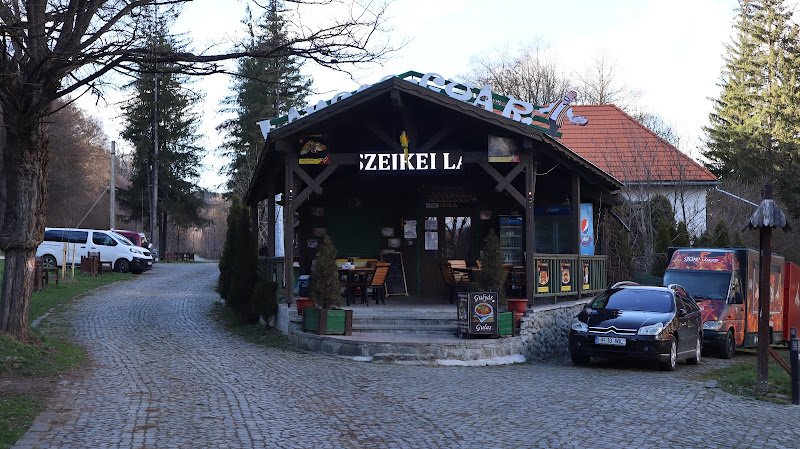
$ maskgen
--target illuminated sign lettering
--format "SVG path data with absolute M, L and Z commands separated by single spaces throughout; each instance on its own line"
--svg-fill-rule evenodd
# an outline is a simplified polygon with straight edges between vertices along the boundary
M 433 152 L 429 153 L 409 153 L 408 158 L 402 153 L 363 153 L 359 154 L 359 171 L 415 171 L 438 170 L 461 170 L 463 163 L 463 156 L 458 152 L 448 152 L 438 153 Z

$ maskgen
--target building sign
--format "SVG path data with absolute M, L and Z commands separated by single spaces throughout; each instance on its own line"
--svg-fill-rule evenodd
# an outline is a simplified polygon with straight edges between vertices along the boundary
M 422 171 L 445 170 L 461 170 L 463 165 L 463 157 L 461 152 L 446 152 L 438 153 L 433 152 L 429 153 L 409 153 L 407 157 L 401 153 L 359 153 L 359 171 Z
M 536 128 L 540 131 L 559 137 L 558 129 L 565 117 L 573 124 L 586 125 L 586 117 L 573 117 L 570 105 L 575 99 L 572 92 L 567 92 L 564 98 L 544 107 L 535 105 L 511 96 L 502 96 L 493 93 L 490 85 L 477 86 L 467 82 L 460 82 L 446 79 L 441 75 L 431 72 L 423 74 L 411 71 L 397 76 L 402 79 L 419 85 L 424 88 L 439 92 L 451 98 L 468 103 L 474 106 Z M 257 121 L 265 140 L 272 129 L 312 114 L 367 89 L 372 86 L 367 84 L 360 87 L 355 91 L 345 91 L 337 93 L 328 100 L 322 100 L 301 110 L 291 107 L 287 116 Z M 379 83 L 396 76 L 388 75 L 377 81 Z
M 593 222 L 593 205 L 590 203 L 582 203 L 580 206 L 580 218 L 579 222 L 580 242 L 580 255 L 594 255 L 595 250 Z

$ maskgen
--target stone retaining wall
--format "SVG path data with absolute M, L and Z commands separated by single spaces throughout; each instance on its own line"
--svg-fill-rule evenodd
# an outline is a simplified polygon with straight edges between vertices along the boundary
M 568 335 L 571 323 L 573 319 L 590 299 L 560 303 L 555 305 L 537 306 L 531 309 L 522 317 L 520 327 L 520 334 L 523 344 L 523 354 L 530 360 L 545 360 L 565 357 L 569 355 L 568 342 Z

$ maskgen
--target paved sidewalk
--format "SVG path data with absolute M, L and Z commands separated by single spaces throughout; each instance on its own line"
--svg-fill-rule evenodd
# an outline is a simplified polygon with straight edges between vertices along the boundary
M 675 373 L 663 373 L 651 367 L 601 365 L 582 369 L 566 363 L 529 364 L 483 368 L 442 368 L 358 362 L 317 355 L 259 347 L 221 330 L 209 315 L 218 270 L 216 264 L 160 264 L 132 282 L 113 285 L 78 301 L 68 314 L 80 342 L 86 346 L 94 363 L 87 375 L 60 387 L 58 396 L 16 447 L 23 448 L 447 448 L 477 447 L 500 448 L 651 448 L 797 448 L 800 442 L 800 407 L 769 404 L 735 397 L 691 379 L 699 368 L 681 365 Z

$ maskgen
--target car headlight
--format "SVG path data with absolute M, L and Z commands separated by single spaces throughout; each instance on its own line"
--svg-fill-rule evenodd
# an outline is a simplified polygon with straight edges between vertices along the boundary
M 588 325 L 577 318 L 575 318 L 572 323 L 571 325 L 571 329 L 577 332 L 588 332 Z
M 713 321 L 705 321 L 703 324 L 703 329 L 706 330 L 711 330 L 715 331 L 719 330 L 722 326 L 722 321 L 715 321 L 711 320 Z
M 639 331 L 636 333 L 639 335 L 658 335 L 662 331 L 664 327 L 663 323 L 660 322 L 655 324 L 640 327 Z
M 133 248 L 129 248 L 130 251 L 136 254 L 143 254 L 140 250 Z

